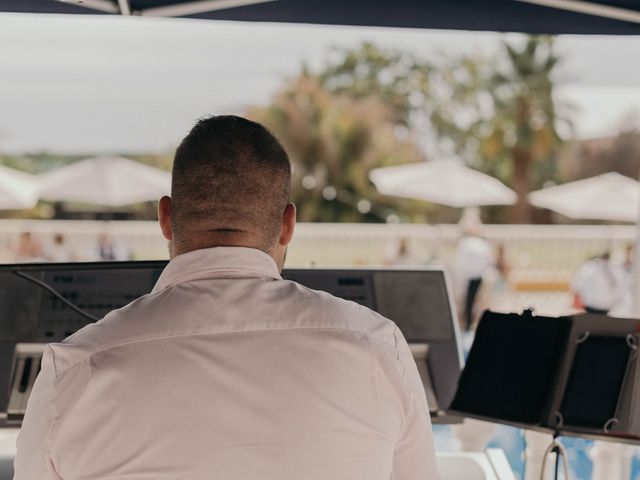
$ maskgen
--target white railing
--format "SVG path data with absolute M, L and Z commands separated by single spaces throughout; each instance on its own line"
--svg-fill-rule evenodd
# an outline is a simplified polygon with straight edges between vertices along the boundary
M 298 225 L 295 238 L 290 250 L 288 259 L 291 266 L 314 264 L 324 266 L 383 265 L 393 254 L 399 240 L 405 238 L 415 256 L 425 262 L 446 262 L 454 250 L 460 231 L 457 225 L 330 224 L 315 224 L 303 223 Z M 586 258 L 606 250 L 620 251 L 635 238 L 635 226 L 536 225 L 485 225 L 482 233 L 495 244 L 504 246 L 510 265 L 515 272 L 523 270 L 534 276 L 546 272 L 560 272 L 574 269 Z M 126 221 L 0 220 L 0 261 L 11 261 L 11 249 L 22 231 L 30 231 L 44 243 L 51 242 L 54 234 L 62 232 L 71 248 L 77 249 L 80 258 L 89 250 L 101 233 L 107 233 L 127 245 L 138 259 L 167 258 L 166 241 L 162 238 L 157 222 Z

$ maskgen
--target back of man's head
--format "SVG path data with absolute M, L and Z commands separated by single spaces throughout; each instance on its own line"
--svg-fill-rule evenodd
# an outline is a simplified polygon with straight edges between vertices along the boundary
M 199 121 L 181 143 L 176 152 L 173 168 L 171 222 L 173 233 L 173 241 L 178 251 L 184 252 L 197 248 L 228 245 L 257 248 L 268 252 L 278 243 L 283 213 L 289 201 L 291 172 L 290 162 L 284 149 L 275 137 L 262 125 L 237 116 L 214 116 Z

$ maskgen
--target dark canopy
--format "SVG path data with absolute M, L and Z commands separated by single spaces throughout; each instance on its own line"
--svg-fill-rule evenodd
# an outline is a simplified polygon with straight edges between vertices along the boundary
M 47 13 L 93 13 L 167 16 L 259 22 L 277 22 L 417 28 L 501 31 L 512 31 L 534 33 L 614 34 L 640 34 L 640 2 L 635 0 L 407 0 L 196 0 L 0 0 L 0 11 Z

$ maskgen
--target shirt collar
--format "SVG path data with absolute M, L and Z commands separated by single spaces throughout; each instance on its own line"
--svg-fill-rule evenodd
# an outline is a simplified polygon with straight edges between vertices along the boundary
M 281 279 L 277 265 L 271 256 L 257 249 L 242 247 L 215 247 L 196 250 L 177 256 L 170 261 L 163 271 L 153 289 L 151 293 L 155 293 L 169 286 L 200 278 L 215 277 L 264 277 L 274 279 Z

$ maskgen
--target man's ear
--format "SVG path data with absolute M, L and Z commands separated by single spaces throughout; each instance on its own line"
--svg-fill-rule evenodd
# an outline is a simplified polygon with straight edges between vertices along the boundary
M 280 238 L 279 239 L 279 243 L 281 246 L 285 246 L 289 244 L 292 240 L 295 228 L 296 222 L 296 208 L 293 203 L 289 203 L 285 208 L 282 218 Z
M 167 196 L 163 196 L 160 200 L 158 204 L 158 218 L 162 233 L 165 238 L 170 241 L 173 239 L 172 224 L 171 220 L 172 202 L 171 198 Z

